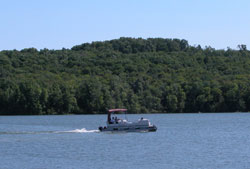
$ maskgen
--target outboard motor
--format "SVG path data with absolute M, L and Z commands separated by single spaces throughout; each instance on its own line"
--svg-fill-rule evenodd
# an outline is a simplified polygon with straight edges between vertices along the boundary
M 100 126 L 99 129 L 101 132 L 103 129 L 103 127 Z

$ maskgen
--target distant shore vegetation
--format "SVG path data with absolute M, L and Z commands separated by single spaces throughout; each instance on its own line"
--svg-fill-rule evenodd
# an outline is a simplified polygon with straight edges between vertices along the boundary
M 250 53 L 245 45 L 239 45 L 237 50 L 230 49 L 224 50 L 217 50 L 211 47 L 191 46 L 187 40 L 175 39 L 151 38 L 146 39 L 138 38 L 121 38 L 108 41 L 87 43 L 75 46 L 70 49 L 52 50 L 45 49 L 39 50 L 32 48 L 20 50 L 6 50 L 0 51 L 0 115 L 36 115 L 59 114 L 90 114 L 105 113 L 110 108 L 127 108 L 130 113 L 177 113 L 200 112 L 245 112 L 250 111 Z

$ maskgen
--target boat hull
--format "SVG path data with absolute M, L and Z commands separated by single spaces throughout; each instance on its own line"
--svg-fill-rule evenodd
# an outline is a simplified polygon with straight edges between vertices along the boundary
M 137 127 L 131 126 L 125 127 L 127 126 L 123 127 L 99 127 L 99 131 L 102 132 L 153 132 L 157 131 L 157 127 L 154 125 L 150 126 L 142 126 L 138 127 L 137 125 Z

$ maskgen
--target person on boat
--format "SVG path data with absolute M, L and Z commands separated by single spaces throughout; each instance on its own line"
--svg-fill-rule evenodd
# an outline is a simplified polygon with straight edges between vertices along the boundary
M 114 124 L 115 122 L 115 120 L 113 116 L 110 122 L 110 124 Z

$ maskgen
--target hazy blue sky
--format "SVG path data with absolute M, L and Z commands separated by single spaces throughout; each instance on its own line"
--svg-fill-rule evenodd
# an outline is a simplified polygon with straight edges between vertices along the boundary
M 87 42 L 108 40 L 123 37 L 141 37 L 146 38 L 151 37 L 174 38 L 187 39 L 191 45 L 200 44 L 204 47 L 209 45 L 215 48 L 220 49 L 229 47 L 234 48 L 239 44 L 246 44 L 250 49 L 250 0 L 150 0 L 0 0 L 0 50 L 9 49 L 20 49 L 32 47 L 39 49 L 44 48 L 53 49 L 70 48 L 75 45 L 81 44 Z

